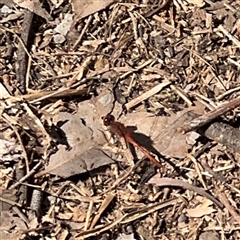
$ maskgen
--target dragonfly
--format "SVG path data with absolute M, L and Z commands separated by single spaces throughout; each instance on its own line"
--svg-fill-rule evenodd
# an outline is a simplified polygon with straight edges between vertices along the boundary
M 119 136 L 120 137 L 124 138 L 125 142 L 126 142 L 132 145 L 138 149 L 140 151 L 152 162 L 159 168 L 162 168 L 162 164 L 154 158 L 148 150 L 142 146 L 137 142 L 135 140 L 132 136 L 131 132 L 123 123 L 116 121 L 114 116 L 110 114 L 105 115 L 107 116 L 102 117 L 103 123 L 105 126 L 109 127 L 111 132 L 114 134 Z

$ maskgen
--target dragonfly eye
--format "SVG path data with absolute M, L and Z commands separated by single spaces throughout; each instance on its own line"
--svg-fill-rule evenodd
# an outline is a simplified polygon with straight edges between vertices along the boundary
M 103 117 L 102 116 L 103 122 L 103 124 L 106 126 L 108 126 L 115 121 L 115 119 L 113 115 L 107 115 Z

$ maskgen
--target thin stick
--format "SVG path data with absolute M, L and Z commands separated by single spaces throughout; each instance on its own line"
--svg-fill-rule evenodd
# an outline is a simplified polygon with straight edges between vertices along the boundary
M 32 171 L 29 171 L 27 175 L 26 175 L 17 182 L 10 187 L 9 189 L 13 189 L 17 187 L 19 185 L 26 180 L 36 172 L 38 168 L 42 165 L 42 161 L 41 161 L 30 170 Z
M 76 41 L 73 47 L 73 50 L 75 50 L 75 49 L 80 42 L 81 42 L 84 35 L 87 29 L 92 21 L 93 17 L 91 14 L 88 18 L 86 23 L 79 37 Z
M 211 111 L 206 114 L 194 119 L 188 124 L 182 128 L 181 129 L 182 132 L 185 133 L 196 130 L 197 129 L 209 123 L 213 120 L 222 115 L 239 106 L 240 104 L 240 97 L 238 97 L 228 102 L 221 105 L 215 109 Z
M 240 215 L 236 212 L 234 208 L 230 203 L 227 198 L 223 193 L 219 193 L 218 195 L 221 202 L 222 202 L 229 212 L 238 223 L 239 225 L 240 223 Z
M 239 47 L 240 49 L 240 42 L 237 38 L 232 35 L 221 25 L 217 28 L 221 31 L 221 32 L 229 38 L 233 43 L 237 45 L 237 47 Z
M 169 81 L 164 81 L 164 82 L 159 84 L 148 91 L 144 93 L 138 97 L 134 99 L 125 105 L 126 109 L 128 110 L 145 100 L 149 98 L 151 96 L 157 93 L 163 89 L 165 87 L 171 84 L 171 82 Z
M 6 199 L 0 196 L 0 201 L 7 203 L 13 206 L 17 206 L 21 208 L 22 208 L 22 204 L 15 202 L 9 199 Z

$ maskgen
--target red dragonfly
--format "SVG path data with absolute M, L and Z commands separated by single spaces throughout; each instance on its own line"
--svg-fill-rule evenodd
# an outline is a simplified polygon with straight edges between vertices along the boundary
M 115 117 L 113 115 L 109 114 L 105 115 L 107 116 L 102 117 L 103 121 L 103 123 L 105 126 L 109 126 L 111 132 L 124 138 L 126 142 L 127 142 L 134 146 L 138 149 L 150 160 L 156 165 L 158 166 L 156 167 L 162 168 L 162 164 L 153 157 L 149 151 L 135 141 L 131 134 L 130 130 L 126 127 L 120 122 L 115 121 Z

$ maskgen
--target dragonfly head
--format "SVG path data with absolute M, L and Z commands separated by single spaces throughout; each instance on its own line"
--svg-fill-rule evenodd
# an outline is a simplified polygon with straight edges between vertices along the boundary
M 108 114 L 108 115 L 102 117 L 103 123 L 105 126 L 109 126 L 110 125 L 115 121 L 115 117 L 112 115 Z

